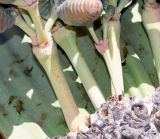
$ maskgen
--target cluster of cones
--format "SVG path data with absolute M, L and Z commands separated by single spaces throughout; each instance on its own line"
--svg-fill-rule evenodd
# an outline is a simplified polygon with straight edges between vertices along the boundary
M 126 97 L 121 96 L 118 98 L 114 98 L 114 97 L 110 99 L 105 103 L 101 105 L 101 107 L 97 109 L 95 113 L 90 115 L 90 126 L 87 132 L 79 132 L 75 135 L 71 136 L 59 137 L 54 137 L 50 139 L 159 139 L 160 137 L 160 87 L 155 90 L 155 91 L 151 96 L 143 100 L 138 99 L 133 97 L 129 98 L 124 98 Z

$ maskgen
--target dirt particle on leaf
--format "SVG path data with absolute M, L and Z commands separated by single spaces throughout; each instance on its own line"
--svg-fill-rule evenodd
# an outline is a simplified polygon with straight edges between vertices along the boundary
M 2 116 L 7 116 L 8 115 L 4 107 L 5 106 L 0 105 L 0 114 L 4 115 Z
M 47 114 L 46 113 L 42 113 L 41 116 L 41 120 L 45 120 L 47 118 Z
M 24 59 L 17 59 L 12 62 L 14 63 L 19 63 L 17 64 L 22 63 L 24 62 Z
M 14 59 L 12 63 L 14 64 L 15 63 L 19 64 L 22 63 L 27 59 L 28 55 L 23 58 L 21 58 L 21 56 L 17 54 L 13 54 Z
M 44 123 L 44 122 L 47 118 L 47 114 L 46 113 L 42 113 L 40 117 L 40 121 L 37 123 L 42 127 Z
M 121 64 L 123 65 L 121 66 L 126 66 L 126 60 L 127 59 L 123 60 Z
M 16 98 L 18 97 L 16 96 L 10 96 L 8 100 L 8 105 L 11 105 L 12 103 L 15 99 Z
M 38 106 L 42 105 L 42 103 L 37 103 L 36 106 Z
M 23 101 L 19 99 L 20 100 L 17 100 L 15 105 L 13 106 L 15 107 L 17 112 L 18 112 L 19 115 L 21 115 L 21 114 L 24 110 L 24 105 Z
M 59 75 L 56 75 L 56 79 L 59 79 Z
M 2 133 L 0 131 L 0 139 L 6 139 Z
M 125 60 L 128 54 L 128 50 L 125 46 L 123 49 L 123 56 Z
M 121 66 L 125 66 L 126 64 L 126 59 L 128 55 L 128 50 L 125 46 L 123 49 L 123 59 L 121 64 L 123 65 Z
M 8 116 L 8 114 L 6 113 L 1 114 L 4 116 Z
M 144 49 L 143 45 L 140 44 L 138 49 L 140 52 L 144 51 Z
M 23 72 L 26 76 L 31 77 L 32 75 L 32 73 L 31 73 L 33 69 L 33 66 L 31 67 L 26 66 Z
M 93 68 L 92 73 L 95 73 L 95 69 L 94 70 Z

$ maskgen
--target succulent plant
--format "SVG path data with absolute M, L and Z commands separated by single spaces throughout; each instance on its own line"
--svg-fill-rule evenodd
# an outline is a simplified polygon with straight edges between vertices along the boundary
M 0 138 L 17 139 L 51 139 L 59 138 L 65 139 L 69 138 L 78 139 L 101 139 L 105 138 L 126 139 L 145 139 L 160 138 L 160 107 L 159 70 L 159 45 L 158 41 L 159 37 L 159 3 L 154 0 L 137 1 L 123 0 L 54 0 L 0 0 L 0 70 Z

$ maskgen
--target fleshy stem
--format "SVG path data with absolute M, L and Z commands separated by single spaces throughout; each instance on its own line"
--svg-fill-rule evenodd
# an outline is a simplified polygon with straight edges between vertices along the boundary
M 119 47 L 119 42 L 120 30 L 120 26 L 119 19 L 114 18 L 116 17 L 110 19 L 110 21 L 106 15 L 103 15 L 102 19 L 103 31 L 103 45 L 97 45 L 98 50 L 102 55 L 103 56 L 105 61 L 108 68 L 111 79 L 112 96 L 113 95 L 122 95 L 124 91 L 123 78 L 122 72 L 121 59 Z M 109 40 L 108 42 L 106 41 Z M 107 49 L 104 49 L 105 48 Z
M 46 33 L 43 28 L 41 21 L 41 19 L 38 7 L 38 1 L 37 4 L 31 8 L 29 9 L 28 10 L 29 13 L 35 26 L 36 33 L 37 35 L 38 43 L 40 44 L 46 41 L 47 40 L 47 36 Z
M 91 35 L 91 36 L 96 44 L 100 43 L 99 42 L 99 40 L 94 30 L 93 24 L 89 25 L 91 26 L 87 26 L 87 28 L 89 32 Z
M 70 130 L 71 131 L 84 130 L 85 127 L 86 129 L 85 122 L 85 116 L 80 115 L 77 107 L 73 97 L 71 93 L 71 91 L 63 74 L 63 72 L 60 65 L 57 52 L 57 48 L 55 44 L 53 44 L 53 41 L 50 33 L 50 35 L 47 46 L 45 42 L 40 45 L 41 46 L 35 47 L 33 46 L 33 52 L 36 56 L 40 63 L 43 67 L 44 68 L 53 87 L 56 95 L 61 106 L 66 122 Z M 34 45 L 34 43 L 32 44 Z M 43 46 L 44 45 L 46 46 Z
M 45 25 L 45 31 L 47 32 L 51 31 L 52 27 L 57 19 L 58 17 L 56 13 L 55 7 L 53 7 L 52 10 L 51 14 L 47 21 Z
M 27 12 L 28 11 L 26 11 L 22 9 L 20 9 L 20 11 L 26 23 L 30 26 L 34 25 L 33 24 L 33 23 Z
M 106 14 L 102 14 L 102 21 L 103 35 L 103 40 L 107 42 L 108 35 L 109 23 L 109 18 Z M 108 65 L 111 65 L 111 61 L 110 54 L 111 56 L 109 48 L 108 50 L 107 50 L 106 51 L 105 58 L 104 58 L 106 62 L 107 63 L 109 63 L 107 65 L 110 72 L 112 71 L 111 66 Z M 116 95 L 115 88 L 115 87 L 112 80 L 111 81 L 111 88 L 112 96 L 115 96 Z
M 108 35 L 109 22 L 109 18 L 105 15 L 107 14 L 103 14 L 102 17 L 102 25 L 103 31 L 106 31 L 104 32 L 103 33 L 103 40 L 107 41 Z M 105 24 L 104 25 L 104 23 L 105 23 Z
M 32 38 L 33 37 L 36 35 L 36 32 L 27 24 L 26 23 L 22 18 L 20 14 L 18 13 L 17 17 L 16 18 L 15 25 L 16 25 L 20 28 L 27 34 Z
M 109 18 L 106 14 L 102 14 L 102 20 L 103 34 L 103 40 L 107 42 L 108 34 L 109 22 Z M 109 71 L 110 73 L 114 70 L 112 70 L 111 61 L 110 54 L 110 50 L 108 50 L 110 49 L 106 50 L 104 57 L 106 63 Z M 112 96 L 115 96 L 116 95 L 114 83 L 113 85 L 113 82 L 111 78 L 111 88 Z
M 94 40 L 95 41 L 97 50 L 101 53 L 104 58 L 105 61 L 108 68 L 111 79 L 112 96 L 113 95 L 122 95 L 122 94 L 124 91 L 124 87 L 122 69 L 121 60 L 119 44 L 120 34 L 120 23 L 119 18 L 121 10 L 130 2 L 127 0 L 121 0 L 118 5 L 118 8 L 117 5 L 117 0 L 110 0 L 108 1 L 109 5 L 112 5 L 117 8 L 116 9 L 115 15 L 111 18 L 107 17 L 107 15 L 103 14 L 102 18 L 103 34 L 103 41 L 98 41 L 98 39 L 94 36 L 96 36 L 94 31 L 93 28 L 89 29 L 90 33 Z M 108 39 L 108 43 L 107 41 Z
M 107 38 L 103 38 L 105 39 L 103 41 L 99 41 L 93 28 L 93 26 L 89 26 L 88 29 L 96 45 L 97 51 L 98 49 L 99 53 L 101 53 L 105 61 L 108 68 L 111 79 L 111 83 L 113 88 L 114 88 L 113 94 L 111 95 L 122 95 L 124 91 L 123 80 L 121 64 L 121 61 L 119 65 L 121 66 L 117 69 L 117 61 L 114 65 L 115 59 L 113 62 L 112 58 L 117 56 L 115 56 L 115 52 L 116 50 L 116 55 L 118 50 L 115 48 L 117 46 L 117 41 L 119 41 L 116 35 L 117 33 L 114 32 L 114 28 L 112 33 L 112 29 L 110 32 L 111 32 L 110 35 L 114 36 L 110 38 L 111 40 L 110 39 L 110 43 L 108 46 Z M 103 25 L 103 29 L 107 29 L 102 32 L 106 32 L 108 29 L 107 25 L 106 24 L 104 27 Z M 111 46 L 111 53 L 109 49 L 110 45 L 116 45 L 115 46 L 115 47 Z M 117 57 L 118 61 L 118 62 L 122 60 L 118 59 L 121 56 Z M 107 19 L 103 19 L 103 21 L 107 21 Z M 104 35 L 104 37 L 107 37 L 107 35 Z M 114 42 L 115 40 L 116 42 Z M 120 68 L 120 72 L 119 70 Z M 113 44 L 112 43 L 113 41 Z
M 70 130 L 71 131 L 86 130 L 87 127 L 85 122 L 87 121 L 86 118 L 86 117 L 79 113 L 79 112 L 74 99 L 72 95 L 71 91 L 65 78 L 59 62 L 56 45 L 50 44 L 50 41 L 53 42 L 52 38 L 46 36 L 46 32 L 43 29 L 42 24 L 40 18 L 38 7 L 38 3 L 36 7 L 37 8 L 35 8 L 28 10 L 35 25 L 35 27 L 38 39 L 38 43 L 41 44 L 45 44 L 42 46 L 40 46 L 33 48 L 33 52 L 34 52 L 37 58 L 45 70 L 55 91 L 55 93 L 58 99 L 62 109 L 66 122 Z M 48 38 L 46 41 L 46 37 Z
M 105 100 L 94 78 L 91 72 L 90 71 L 88 66 L 82 54 L 77 45 L 76 39 L 76 35 L 75 31 L 71 28 L 61 27 L 61 28 L 54 32 L 53 35 L 55 40 L 58 44 L 65 52 L 69 58 L 77 73 L 88 95 L 94 107 L 97 108 L 101 106 L 101 104 L 105 103 Z
M 119 13 L 120 15 L 120 13 L 124 7 L 125 7 L 133 1 L 131 0 L 120 0 L 120 1 L 116 9 L 116 13 Z
M 121 0 L 117 7 L 117 1 L 115 0 L 116 1 L 112 0 L 114 1 L 114 5 L 116 8 L 116 10 L 114 16 L 111 18 L 107 17 L 104 13 L 102 17 L 103 35 L 103 40 L 105 40 L 105 42 L 108 38 L 109 42 L 109 49 L 101 55 L 105 55 L 105 60 L 107 64 L 110 74 L 112 80 L 111 84 L 112 94 L 113 95 L 117 94 L 120 95 L 124 92 L 124 87 L 122 70 L 121 59 L 119 43 L 120 35 L 120 20 L 119 22 L 120 14 L 121 10 L 129 3 L 129 0 Z M 104 33 L 108 33 L 108 37 L 104 34 Z M 111 0 L 111 2 L 109 1 L 110 4 L 113 1 Z M 112 66 L 109 66 L 110 65 Z
M 35 26 L 36 36 L 38 44 L 40 44 L 44 43 L 47 39 L 47 35 L 43 28 L 40 15 L 38 5 L 39 0 L 38 2 L 38 0 L 32 1 L 34 0 L 25 1 L 15 0 L 13 3 L 13 4 L 18 6 L 18 7 L 23 9 L 27 11 L 29 12 L 27 13 L 29 13 L 32 20 Z
M 95 32 L 92 23 L 89 27 L 88 25 L 87 28 L 89 32 L 91 35 L 91 36 L 93 39 L 95 43 L 96 44 L 100 44 L 99 40 Z M 106 51 L 106 54 L 103 56 L 107 65 L 109 72 L 110 74 L 112 72 L 111 65 L 110 61 L 111 61 L 110 55 L 110 51 L 107 50 L 108 48 L 104 51 Z M 103 37 L 107 37 L 107 33 L 104 33 Z M 103 26 L 103 30 L 104 28 L 107 29 L 109 28 L 107 26 Z M 113 82 L 112 77 L 111 80 L 111 84 L 113 84 Z M 100 43 L 102 44 L 101 47 L 103 47 L 103 42 Z M 114 88 L 115 88 L 114 85 L 111 86 Z M 105 42 L 107 43 L 106 40 Z M 113 95 L 116 93 L 112 94 Z M 107 59 L 109 60 L 106 60 Z
M 120 26 L 119 15 L 115 15 L 114 17 L 109 20 L 109 24 L 108 34 L 109 46 L 110 54 L 111 58 L 112 70 L 113 75 L 111 77 L 114 81 L 116 83 L 112 85 L 114 85 L 116 94 L 120 95 L 121 94 L 124 92 L 124 86 L 123 79 L 122 68 L 121 61 L 120 48 L 119 44 L 120 34 Z M 104 24 L 108 24 L 108 23 L 104 23 Z M 105 32 L 105 31 L 106 30 L 102 31 Z

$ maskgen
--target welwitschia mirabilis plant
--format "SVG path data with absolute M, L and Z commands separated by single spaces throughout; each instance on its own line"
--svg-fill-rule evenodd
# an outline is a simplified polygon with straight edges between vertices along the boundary
M 100 127 L 102 118 L 106 118 L 102 124 L 106 122 L 106 119 L 111 119 L 111 123 L 116 120 L 112 116 L 116 116 L 121 113 L 123 102 L 123 96 L 119 99 L 114 101 L 121 107 L 116 106 L 113 100 L 113 105 L 108 109 L 108 104 L 100 105 L 105 101 L 98 86 L 97 85 L 83 57 L 83 55 L 78 48 L 77 40 L 80 39 L 76 35 L 76 28 L 70 27 L 70 25 L 79 26 L 85 26 L 92 36 L 95 45 L 100 54 L 104 57 L 110 75 L 112 88 L 112 96 L 121 96 L 127 87 L 130 94 L 141 98 L 150 94 L 154 89 L 149 77 L 142 64 L 142 60 L 132 48 L 135 46 L 127 45 L 129 46 L 121 45 L 122 49 L 126 49 L 127 53 L 123 60 L 123 77 L 122 74 L 122 70 L 120 50 L 120 38 L 121 24 L 120 20 L 121 14 L 121 10 L 128 4 L 128 0 L 115 1 L 117 0 L 83 0 L 79 2 L 78 0 L 69 0 L 55 1 L 56 5 L 56 8 L 53 7 L 52 12 L 49 18 L 40 17 L 38 6 L 39 1 L 24 1 L 16 0 L 11 2 L 2 0 L 1 3 L 6 4 L 13 4 L 17 6 L 12 12 L 6 8 L 8 5 L 2 9 L 0 17 L 4 21 L 1 27 L 1 32 L 2 32 L 14 25 L 13 23 L 22 29 L 31 39 L 33 52 L 45 70 L 52 85 L 62 108 L 64 116 L 70 131 L 77 131 L 87 129 L 85 121 L 87 121 L 85 116 L 81 115 L 78 110 L 75 102 L 71 94 L 71 91 L 64 77 L 60 64 L 57 52 L 57 47 L 53 40 L 63 49 L 66 55 L 67 55 L 79 77 L 91 101 L 96 108 L 101 105 L 101 108 L 97 112 L 98 114 L 96 118 L 91 120 L 91 125 L 95 123 Z M 129 107 L 131 114 L 134 110 L 140 112 L 142 107 L 146 115 L 146 109 L 142 103 L 130 99 L 134 104 Z M 93 23 L 100 15 L 101 23 L 97 25 L 98 20 L 95 24 L 99 29 L 103 30 L 102 40 L 98 38 L 97 35 L 100 31 L 95 33 Z M 55 10 L 60 18 L 68 25 L 60 26 L 61 27 L 54 26 L 51 35 L 50 31 L 57 17 Z M 158 4 L 153 1 L 147 1 L 142 16 L 144 18 L 147 10 L 154 7 L 156 9 Z M 149 37 L 155 48 L 158 45 L 153 43 L 158 35 L 154 36 L 153 31 Z M 142 19 L 146 28 L 148 33 L 150 33 L 152 26 L 145 25 L 147 19 Z M 154 56 L 155 60 L 155 65 L 157 65 L 156 56 Z M 158 120 L 159 112 L 155 116 Z M 131 128 L 128 125 L 125 129 L 126 130 Z M 132 119 L 135 115 L 129 114 Z M 88 130 L 90 131 L 95 128 L 94 126 Z M 101 120 L 95 119 L 100 116 Z M 105 136 L 112 136 L 106 133 Z M 43 5 L 46 1 L 41 1 Z M 126 136 L 124 134 L 122 130 L 122 136 Z M 117 131 L 115 135 L 120 135 Z M 95 58 L 95 63 L 98 63 Z M 101 68 L 97 66 L 96 69 Z M 104 117 L 110 115 L 111 117 Z M 113 136 L 116 138 L 120 136 Z M 89 42 L 89 37 L 87 36 Z

